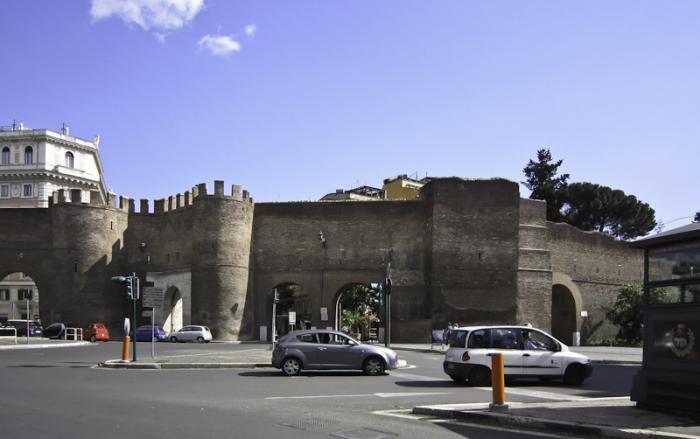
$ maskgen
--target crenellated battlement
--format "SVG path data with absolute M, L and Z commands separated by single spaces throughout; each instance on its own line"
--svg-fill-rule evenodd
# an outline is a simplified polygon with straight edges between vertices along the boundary
M 172 195 L 166 198 L 156 199 L 152 202 L 153 210 L 150 209 L 151 201 L 143 198 L 139 200 L 139 211 L 136 210 L 136 203 L 134 199 L 109 192 L 106 204 L 102 201 L 99 191 L 90 191 L 89 200 L 85 200 L 80 189 L 66 190 L 62 189 L 55 191 L 49 198 L 49 206 L 60 204 L 84 204 L 96 206 L 103 206 L 138 215 L 154 215 L 163 214 L 192 206 L 199 197 L 216 198 L 237 200 L 253 204 L 254 201 L 247 190 L 243 190 L 239 184 L 232 184 L 229 194 L 225 194 L 225 182 L 221 180 L 214 180 L 214 193 L 209 194 L 206 183 L 201 183 L 194 186 L 190 190 Z

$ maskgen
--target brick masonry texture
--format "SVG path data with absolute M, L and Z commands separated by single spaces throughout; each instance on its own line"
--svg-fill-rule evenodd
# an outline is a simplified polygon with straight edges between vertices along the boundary
M 552 288 L 564 288 L 574 299 L 575 307 L 562 312 L 589 341 L 603 340 L 615 330 L 603 324 L 601 306 L 613 300 L 621 284 L 641 281 L 642 253 L 604 234 L 583 232 L 565 224 L 547 223 L 544 202 L 519 198 L 518 184 L 504 179 L 476 180 L 438 177 L 424 187 L 418 200 L 396 201 L 305 202 L 255 203 L 248 193 L 235 184 L 227 196 L 223 182 L 217 180 L 212 194 L 203 183 L 184 193 L 154 202 L 150 213 L 148 200 L 140 200 L 137 213 L 134 200 L 113 196 L 105 206 L 93 200 L 89 203 L 70 202 L 70 194 L 55 193 L 48 209 L 0 209 L 0 265 L 3 275 L 20 270 L 34 278 L 41 295 L 41 314 L 43 322 L 64 321 L 76 326 L 102 320 L 117 334 L 131 307 L 121 287 L 110 282 L 110 277 L 135 272 L 144 280 L 150 274 L 191 273 L 191 307 L 186 314 L 193 324 L 210 325 L 216 338 L 234 340 L 258 339 L 260 326 L 271 324 L 271 289 L 290 282 L 301 286 L 310 296 L 313 326 L 334 326 L 336 301 L 343 288 L 354 283 L 380 282 L 384 263 L 391 262 L 393 270 L 392 319 L 392 341 L 428 342 L 430 329 L 443 328 L 449 321 L 465 324 L 496 324 L 529 323 L 547 330 L 552 329 Z M 328 320 L 321 320 L 320 308 L 328 309 Z M 579 317 L 582 310 L 589 311 L 586 319 Z

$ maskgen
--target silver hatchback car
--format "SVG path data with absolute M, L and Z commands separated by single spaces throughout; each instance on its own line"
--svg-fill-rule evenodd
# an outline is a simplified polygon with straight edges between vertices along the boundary
M 302 330 L 288 333 L 279 340 L 272 354 L 272 365 L 288 376 L 298 375 L 302 370 L 347 369 L 361 370 L 368 375 L 378 375 L 397 367 L 398 357 L 397 352 L 384 347 L 364 344 L 341 332 L 329 330 Z
M 197 325 L 189 325 L 183 327 L 177 331 L 170 334 L 169 339 L 172 342 L 178 342 L 195 341 L 201 343 L 209 343 L 212 339 L 212 335 L 208 327 Z

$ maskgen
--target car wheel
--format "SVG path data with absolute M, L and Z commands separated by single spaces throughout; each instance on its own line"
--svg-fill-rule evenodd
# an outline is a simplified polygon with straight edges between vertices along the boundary
M 172 343 L 176 343 L 178 341 L 176 337 L 175 336 L 171 336 L 170 339 L 170 340 Z
M 471 386 L 482 387 L 491 386 L 491 372 L 489 368 L 480 366 L 473 370 L 470 374 L 469 379 L 469 383 Z
M 575 386 L 580 386 L 583 382 L 585 378 L 584 373 L 584 369 L 578 364 L 573 364 L 568 366 L 565 372 L 564 377 L 564 383 L 568 385 Z
M 95 343 L 97 340 L 95 335 L 92 335 L 90 338 L 90 342 Z
M 205 340 L 204 339 L 202 336 L 198 336 L 200 337 L 197 337 L 197 342 L 200 343 L 204 343 Z
M 287 357 L 283 362 L 281 367 L 281 371 L 287 376 L 294 376 L 299 374 L 301 370 L 301 362 L 297 358 L 293 357 Z
M 363 364 L 363 372 L 368 375 L 375 376 L 379 375 L 384 373 L 385 369 L 385 365 L 383 360 L 378 357 L 374 356 L 366 359 Z

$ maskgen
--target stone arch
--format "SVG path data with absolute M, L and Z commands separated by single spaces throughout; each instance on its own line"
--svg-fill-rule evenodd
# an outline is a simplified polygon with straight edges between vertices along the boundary
M 162 315 L 163 327 L 166 333 L 171 333 L 180 329 L 184 326 L 183 321 L 183 296 L 179 289 L 174 286 L 170 286 L 165 292 L 163 298 L 163 313 Z
M 553 272 L 552 277 L 552 297 L 551 314 L 552 318 L 551 327 L 553 336 L 568 345 L 574 345 L 578 343 L 578 339 L 574 334 L 578 334 L 581 322 L 582 297 L 578 288 L 571 278 L 563 273 Z
M 69 318 L 69 316 L 61 315 L 58 311 L 53 309 L 52 303 L 53 303 L 57 293 L 49 288 L 52 284 L 52 274 L 41 260 L 46 255 L 28 254 L 20 251 L 15 254 L 4 254 L 7 252 L 0 252 L 0 266 L 2 266 L 0 273 L 0 280 L 13 273 L 22 272 L 33 281 L 35 291 L 40 294 L 40 299 L 38 305 L 40 317 L 42 324 L 47 325 L 55 321 L 62 319 Z M 20 319 L 22 310 L 15 310 L 19 315 L 14 316 Z M 32 317 L 35 313 L 34 310 L 31 310 Z

